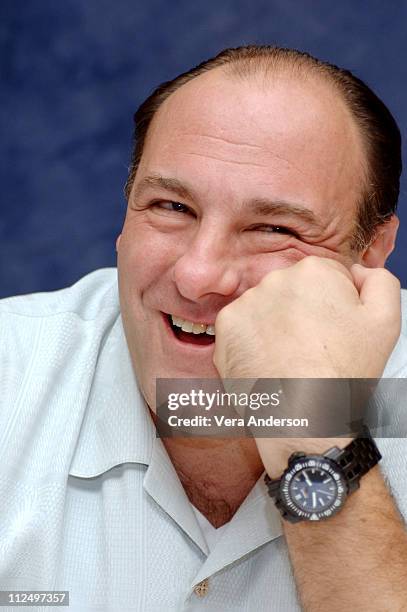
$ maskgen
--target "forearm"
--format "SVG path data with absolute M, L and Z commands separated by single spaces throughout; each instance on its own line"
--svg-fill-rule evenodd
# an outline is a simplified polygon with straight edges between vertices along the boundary
M 317 612 L 321 611 L 342 612 L 348 609 L 354 609 L 360 612 L 395 612 L 407 610 L 407 530 L 377 465 L 361 481 L 361 488 L 350 496 L 342 510 L 335 516 L 325 521 L 291 524 L 284 522 L 284 529 L 300 599 L 305 612 Z

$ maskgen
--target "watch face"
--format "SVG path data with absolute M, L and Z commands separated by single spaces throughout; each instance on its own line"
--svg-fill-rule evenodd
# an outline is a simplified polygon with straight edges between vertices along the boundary
M 330 517 L 342 507 L 346 497 L 347 489 L 343 475 L 339 467 L 333 462 L 324 457 L 304 457 L 294 461 L 286 472 L 281 482 L 281 494 L 282 500 L 292 514 L 305 519 L 318 520 Z

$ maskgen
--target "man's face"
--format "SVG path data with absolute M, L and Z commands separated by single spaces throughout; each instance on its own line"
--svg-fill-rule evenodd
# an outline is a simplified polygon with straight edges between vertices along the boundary
M 214 345 L 209 338 L 186 333 L 176 335 L 166 315 L 172 315 L 191 322 L 213 324 L 220 309 L 257 284 L 270 271 L 289 266 L 309 255 L 333 258 L 348 266 L 357 260 L 349 247 L 363 175 L 364 158 L 358 133 L 345 107 L 325 84 L 310 81 L 306 84 L 280 77 L 266 87 L 260 79 L 239 80 L 225 77 L 219 70 L 214 70 L 182 87 L 165 102 L 153 120 L 131 193 L 118 252 L 119 289 L 124 327 L 134 367 L 147 402 L 153 407 L 155 378 L 218 377 L 212 361 Z

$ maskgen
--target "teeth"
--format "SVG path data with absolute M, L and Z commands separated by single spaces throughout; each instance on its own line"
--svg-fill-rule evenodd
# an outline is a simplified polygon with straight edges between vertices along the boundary
M 206 329 L 207 326 L 203 324 L 198 324 L 194 323 L 192 329 L 193 333 L 196 334 L 204 333 Z
M 171 318 L 174 325 L 181 328 L 183 331 L 196 334 L 201 334 L 206 332 L 209 335 L 215 335 L 215 329 L 214 325 L 208 325 L 200 323 L 196 323 L 171 315 Z

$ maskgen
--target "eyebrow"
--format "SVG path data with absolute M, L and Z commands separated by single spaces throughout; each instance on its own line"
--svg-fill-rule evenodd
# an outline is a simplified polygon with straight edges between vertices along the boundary
M 249 209 L 254 214 L 258 216 L 265 216 L 273 214 L 283 214 L 292 216 L 317 228 L 323 227 L 313 212 L 309 209 L 297 203 L 291 202 L 281 199 L 263 198 L 254 198 L 244 202 L 242 206 L 245 210 Z M 164 177 L 158 174 L 153 174 L 144 177 L 136 187 L 132 197 L 136 199 L 149 187 L 157 187 L 175 193 L 181 198 L 193 200 L 198 198 L 194 194 L 193 190 L 176 178 Z
M 133 197 L 136 199 L 142 194 L 147 187 L 151 186 L 174 192 L 182 198 L 189 199 L 194 199 L 193 191 L 177 179 L 163 176 L 157 174 L 153 174 L 143 178 L 135 189 Z

